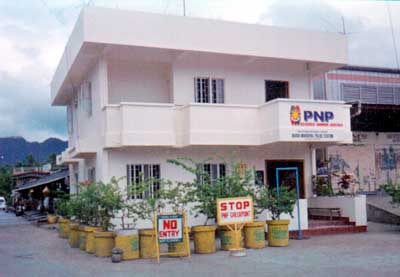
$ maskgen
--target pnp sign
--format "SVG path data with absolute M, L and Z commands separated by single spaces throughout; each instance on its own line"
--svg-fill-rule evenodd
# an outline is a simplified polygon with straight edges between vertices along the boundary
M 253 201 L 251 197 L 240 197 L 236 198 L 225 198 L 217 199 L 217 217 L 218 225 L 230 225 L 235 224 L 248 223 L 253 222 L 253 213 L 254 215 L 253 206 Z
M 157 216 L 158 238 L 160 243 L 181 242 L 183 241 L 183 216 L 180 214 L 172 214 L 170 215 L 159 215 Z

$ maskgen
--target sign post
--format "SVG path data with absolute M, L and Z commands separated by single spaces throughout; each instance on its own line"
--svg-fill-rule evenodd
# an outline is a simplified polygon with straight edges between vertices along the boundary
M 189 234 L 184 230 L 187 228 L 186 223 L 187 221 L 185 212 L 180 213 L 168 213 L 154 214 L 154 221 L 153 225 L 155 229 L 156 251 L 157 251 L 156 255 L 158 263 L 160 262 L 160 256 L 165 255 L 167 256 L 171 254 L 169 251 L 164 253 L 160 252 L 160 244 L 165 243 L 185 243 L 184 251 L 180 252 L 172 252 L 176 255 L 180 255 L 184 256 L 187 254 L 190 258 L 190 245 Z
M 231 256 L 245 256 L 244 250 L 241 246 L 241 232 L 245 224 L 253 222 L 254 213 L 253 204 L 253 199 L 250 197 L 237 197 L 235 198 L 223 198 L 217 199 L 217 222 L 219 226 L 227 226 L 234 234 L 234 246 L 231 250 Z

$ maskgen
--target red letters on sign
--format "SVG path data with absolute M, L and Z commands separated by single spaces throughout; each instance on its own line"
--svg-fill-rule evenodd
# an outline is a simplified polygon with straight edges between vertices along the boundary
M 177 220 L 164 220 L 163 223 L 163 229 L 177 229 Z
M 236 201 L 224 202 L 220 203 L 220 209 L 221 211 L 225 211 L 228 209 L 228 205 L 229 205 L 229 209 L 232 210 L 234 209 L 239 210 L 246 209 L 250 207 L 250 203 L 247 199 L 246 201 Z

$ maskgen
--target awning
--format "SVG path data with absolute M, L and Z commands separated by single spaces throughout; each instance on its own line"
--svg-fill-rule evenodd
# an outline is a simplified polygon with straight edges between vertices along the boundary
M 55 173 L 53 173 L 37 180 L 25 183 L 19 187 L 13 190 L 16 191 L 20 191 L 48 184 L 56 181 L 61 180 L 69 176 L 69 170 L 62 170 Z

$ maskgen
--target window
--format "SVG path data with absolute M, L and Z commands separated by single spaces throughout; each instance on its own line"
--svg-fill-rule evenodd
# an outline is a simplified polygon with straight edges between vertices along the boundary
M 198 180 L 202 183 L 207 182 L 205 181 L 210 180 L 213 185 L 217 180 L 226 176 L 226 168 L 225 164 L 220 163 L 222 164 L 202 164 L 198 165 L 199 169 L 204 172 L 203 176 L 197 176 Z
M 93 167 L 91 168 L 89 168 L 88 171 L 88 181 L 92 183 L 94 183 L 96 180 L 96 175 L 95 168 Z
M 366 104 L 376 104 L 399 105 L 400 103 L 400 87 L 396 86 L 378 85 L 369 85 L 349 83 L 342 83 L 341 86 L 341 91 L 342 99 L 347 102 L 361 101 L 361 103 Z
M 266 102 L 270 101 L 277 98 L 287 98 L 289 97 L 288 88 L 288 82 L 286 81 L 272 81 L 266 80 L 265 83 L 266 98 Z
M 127 165 L 127 170 L 128 190 L 132 199 L 143 199 L 151 197 L 154 197 L 154 193 L 160 189 L 160 165 L 146 164 L 134 164 L 130 165 Z
M 195 78 L 195 102 L 198 103 L 224 103 L 224 80 L 222 79 L 204 78 Z
M 87 88 L 87 90 L 85 94 L 86 112 L 89 117 L 92 116 L 92 84 L 93 83 L 89 82 Z

